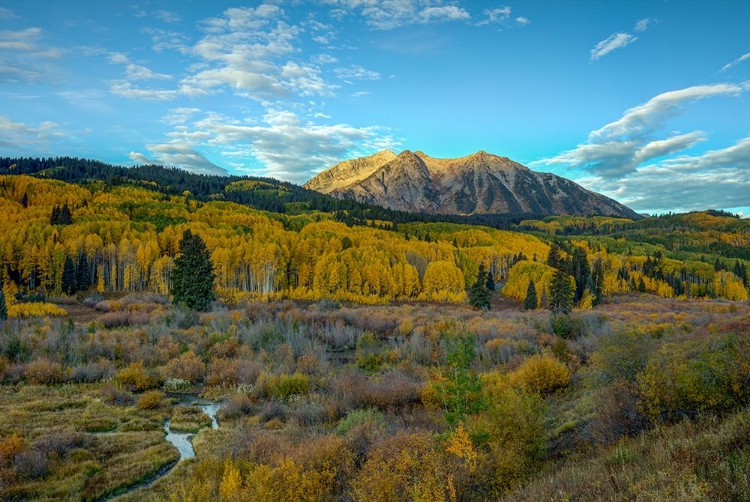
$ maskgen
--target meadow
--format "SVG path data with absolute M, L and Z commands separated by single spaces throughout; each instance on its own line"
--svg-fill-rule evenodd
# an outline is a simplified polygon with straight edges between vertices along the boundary
M 615 297 L 591 310 L 575 310 L 565 337 L 555 335 L 549 311 L 524 311 L 520 305 L 494 296 L 496 310 L 478 311 L 467 306 L 436 303 L 406 303 L 371 306 L 326 301 L 241 302 L 232 306 L 215 304 L 212 311 L 200 314 L 169 305 L 165 297 L 151 293 L 134 293 L 91 301 L 70 299 L 57 303 L 71 312 L 68 318 L 38 317 L 5 321 L 0 339 L 0 438 L 0 486 L 3 500 L 98 500 L 125 493 L 122 500 L 591 500 L 740 500 L 748 497 L 748 372 L 750 368 L 750 305 L 726 300 L 679 300 L 635 293 Z M 136 487 L 176 463 L 178 452 L 163 439 L 165 419 L 192 433 L 197 458 L 184 461 L 149 487 Z M 218 429 L 212 429 L 206 416 L 176 399 L 188 394 L 223 402 Z

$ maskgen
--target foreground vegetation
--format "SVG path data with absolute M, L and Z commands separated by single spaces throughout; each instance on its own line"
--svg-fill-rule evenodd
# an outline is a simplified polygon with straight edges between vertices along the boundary
M 739 500 L 747 494 L 746 407 L 750 399 L 745 381 L 750 363 L 750 307 L 746 303 L 709 300 L 671 300 L 643 294 L 618 297 L 589 311 L 574 311 L 566 337 L 555 336 L 551 313 L 514 308 L 485 312 L 449 305 L 342 306 L 336 303 L 246 303 L 200 315 L 169 306 L 161 296 L 141 293 L 102 301 L 91 322 L 80 304 L 72 321 L 50 318 L 5 321 L 0 344 L 3 413 L 0 425 L 3 499 L 96 500 L 142 481 L 176 460 L 176 451 L 163 440 L 163 421 L 170 418 L 186 430 L 199 431 L 193 441 L 197 455 L 154 485 L 128 493 L 125 500 L 416 500 L 555 499 L 588 500 L 674 499 Z M 175 392 L 199 394 L 224 401 L 219 430 L 169 397 Z M 150 312 L 131 324 L 110 323 L 113 315 Z
M 461 224 L 400 219 L 344 203 L 334 206 L 295 187 L 261 180 L 225 180 L 148 167 L 133 172 L 90 165 L 69 159 L 61 169 L 36 163 L 0 165 L 1 169 L 69 179 L 78 185 L 14 174 L 0 180 L 0 500 L 103 500 L 122 493 L 124 500 L 472 501 L 477 500 L 738 500 L 748 499 L 748 406 L 750 402 L 750 306 L 748 302 L 748 222 L 716 211 L 632 221 L 609 218 L 550 218 L 522 221 L 513 232 Z M 167 420 L 172 431 L 192 432 L 196 458 L 177 463 L 179 452 L 163 439 Z M 184 404 L 186 395 L 222 401 L 218 430 L 198 407 Z

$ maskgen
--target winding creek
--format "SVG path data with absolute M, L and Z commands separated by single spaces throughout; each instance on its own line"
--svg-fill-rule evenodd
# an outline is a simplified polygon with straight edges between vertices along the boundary
M 169 419 L 164 422 L 164 429 L 166 433 L 165 439 L 178 449 L 180 456 L 178 461 L 172 464 L 165 466 L 161 469 L 152 477 L 127 489 L 123 492 L 108 500 L 116 500 L 121 497 L 132 493 L 141 489 L 146 489 L 154 485 L 158 481 L 171 473 L 180 462 L 188 459 L 195 458 L 196 454 L 190 439 L 196 434 L 192 432 L 178 432 L 170 430 L 170 421 Z M 211 429 L 218 429 L 219 425 L 216 416 L 218 412 L 224 405 L 224 403 L 211 401 L 189 397 L 180 396 L 178 406 L 198 406 L 211 420 Z

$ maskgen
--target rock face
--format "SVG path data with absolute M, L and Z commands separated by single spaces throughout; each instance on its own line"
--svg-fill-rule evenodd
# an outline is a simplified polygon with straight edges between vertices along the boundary
M 470 156 L 453 159 L 437 159 L 420 152 L 405 151 L 398 155 L 385 150 L 371 156 L 343 162 L 321 173 L 306 183 L 304 187 L 339 198 L 351 198 L 365 203 L 378 205 L 398 210 L 437 214 L 509 213 L 532 213 L 548 215 L 613 215 L 638 219 L 638 214 L 612 199 L 590 191 L 567 179 L 548 173 L 535 172 L 509 159 L 480 151 Z

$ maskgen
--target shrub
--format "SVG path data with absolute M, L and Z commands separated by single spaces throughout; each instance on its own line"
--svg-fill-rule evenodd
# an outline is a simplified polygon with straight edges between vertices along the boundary
M 222 420 L 229 420 L 238 418 L 255 413 L 257 408 L 247 395 L 243 393 L 235 393 L 226 401 L 224 405 L 217 413 L 217 417 Z
M 8 306 L 8 317 L 13 318 L 44 317 L 62 317 L 68 315 L 68 312 L 62 308 L 50 303 L 20 303 Z
M 547 395 L 566 386 L 570 378 L 570 371 L 567 366 L 550 355 L 547 354 L 543 355 L 536 355 L 529 358 L 515 371 L 510 374 L 510 383 L 519 387 L 528 393 L 537 393 L 543 395 Z
M 310 385 L 310 380 L 308 376 L 298 372 L 291 375 L 281 374 L 278 380 L 278 383 L 272 395 L 275 397 L 286 400 L 296 396 L 301 396 L 308 393 Z
M 164 395 L 161 391 L 153 390 L 146 392 L 140 396 L 137 400 L 137 406 L 139 409 L 146 410 L 156 409 L 161 406 Z
M 23 451 L 16 455 L 14 461 L 18 476 L 24 479 L 35 480 L 45 477 L 49 473 L 48 460 L 44 453 L 35 449 Z
M 57 384 L 62 382 L 62 364 L 46 359 L 40 359 L 30 362 L 27 367 L 26 376 L 28 381 L 35 384 L 42 385 L 50 385 Z
M 116 370 L 112 362 L 106 359 L 102 359 L 93 363 L 88 363 L 82 366 L 77 366 L 72 369 L 68 380 L 72 382 L 81 383 L 93 383 L 105 380 L 111 378 L 116 374 Z
M 133 363 L 119 371 L 116 378 L 119 383 L 126 387 L 139 392 L 158 387 L 162 384 L 161 378 L 152 370 L 147 372 L 142 361 Z
M 60 459 L 64 458 L 71 450 L 78 448 L 87 448 L 91 443 L 90 437 L 83 433 L 70 431 L 62 431 L 43 435 L 36 438 L 33 442 L 33 447 L 48 456 L 55 455 Z
M 343 436 L 356 427 L 359 427 L 365 424 L 381 425 L 381 426 L 385 424 L 385 417 L 382 412 L 381 412 L 375 408 L 369 408 L 365 409 L 359 409 L 348 412 L 344 419 L 340 420 L 335 430 L 336 434 Z
M 196 383 L 203 380 L 206 372 L 206 366 L 194 352 L 189 350 L 167 364 L 166 371 L 168 376 L 188 381 L 192 383 Z
M 105 384 L 100 391 L 103 401 L 109 404 L 127 406 L 133 404 L 134 400 L 133 395 L 126 391 L 118 388 L 110 384 Z

